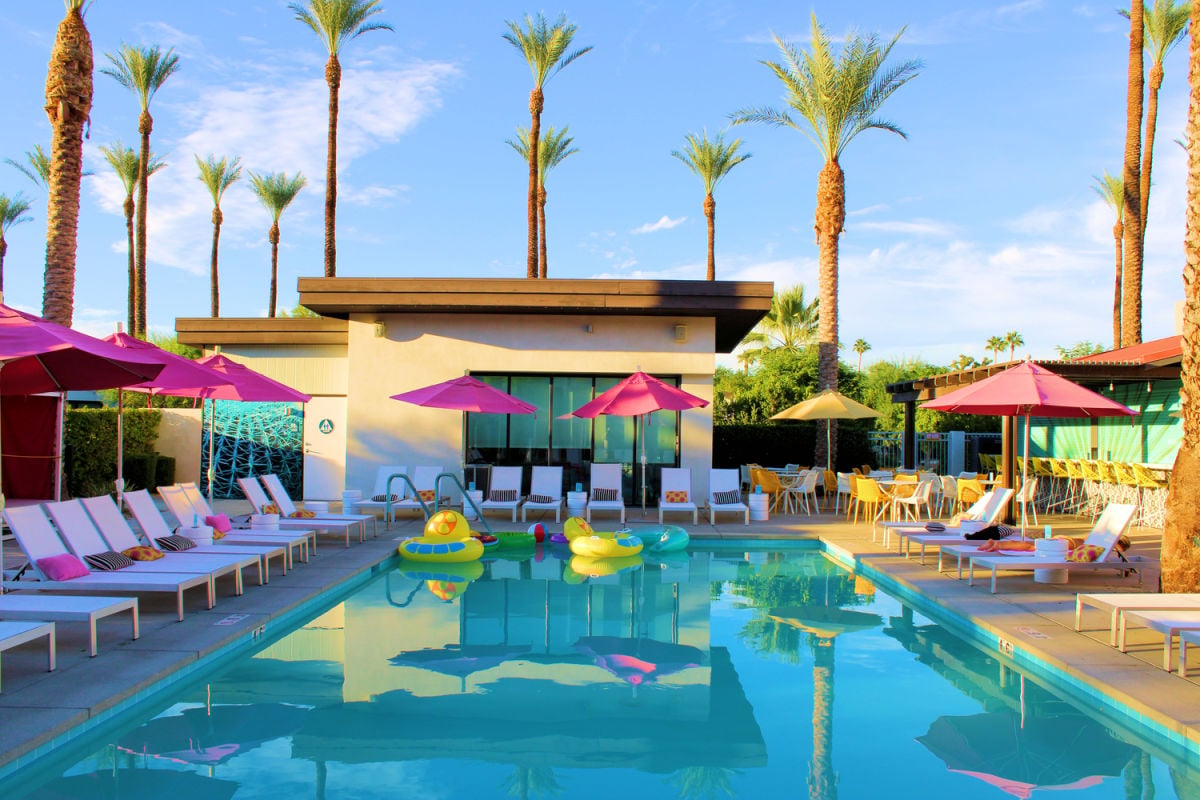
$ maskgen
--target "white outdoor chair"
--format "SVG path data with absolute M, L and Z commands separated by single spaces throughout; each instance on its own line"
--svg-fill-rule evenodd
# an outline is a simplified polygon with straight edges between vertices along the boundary
M 315 518 L 295 518 L 283 513 L 279 507 L 275 506 L 279 515 L 279 527 L 288 529 L 305 528 L 321 529 L 329 533 L 339 533 L 344 536 L 346 548 L 350 546 L 351 530 L 359 527 L 359 542 L 365 541 L 365 524 L 352 520 L 319 519 Z M 256 477 L 237 478 L 237 483 L 257 514 L 271 513 L 266 506 L 274 506 Z
M 722 469 L 712 468 L 710 472 L 708 504 L 710 521 L 715 525 L 717 512 L 735 512 L 744 514 L 744 524 L 749 525 L 749 508 L 747 504 L 741 501 L 741 494 L 739 473 L 737 469 Z
M 366 523 L 368 519 L 372 524 L 374 533 L 377 537 L 377 519 L 374 514 L 340 513 L 300 511 L 288 493 L 279 477 L 274 474 L 265 474 L 260 476 L 260 481 L 284 517 L 321 520 L 322 522 L 347 523 L 361 527 L 360 541 L 366 541 Z
M 301 561 L 308 562 L 310 552 L 316 554 L 316 530 L 312 528 L 259 530 L 251 528 L 234 528 L 219 541 L 223 543 L 254 545 L 279 545 L 288 547 L 287 565 L 289 569 L 294 563 L 294 551 L 298 551 Z M 180 524 L 187 527 L 196 516 L 202 520 L 213 512 L 193 483 L 191 490 L 184 485 L 158 487 L 158 494 L 170 512 Z M 170 534 L 170 529 L 147 492 L 140 490 L 146 493 L 145 501 L 139 502 L 136 492 L 127 492 L 124 496 L 126 501 L 146 536 L 154 540 Z
M 521 514 L 522 522 L 527 521 L 527 511 L 532 510 L 553 510 L 555 514 L 555 523 L 561 522 L 561 516 L 563 505 L 562 477 L 563 473 L 562 466 L 533 466 L 532 471 L 530 492 L 521 507 Z
M 480 512 L 501 510 L 507 512 L 511 512 L 512 522 L 517 522 L 517 512 L 522 500 L 521 492 L 523 475 L 523 468 L 519 466 L 496 466 L 490 470 L 489 494 L 480 505 Z
M 1036 505 L 1038 479 L 1035 477 L 1030 477 L 1027 483 L 1021 486 L 1014 498 L 1014 502 L 1019 506 L 1025 506 L 1027 516 L 1031 515 L 1035 525 L 1038 524 Z
M 386 506 L 389 478 L 393 475 L 407 474 L 407 467 L 403 465 L 386 465 L 378 467 L 373 489 L 371 495 L 353 503 L 351 511 L 356 513 L 366 511 L 373 513 L 377 510 L 384 510 Z M 391 493 L 394 497 L 394 501 L 401 499 L 405 493 L 406 485 L 402 479 L 391 480 Z M 394 511 L 393 518 L 384 520 L 388 526 L 394 521 Z
M 663 468 L 661 472 L 661 491 L 658 510 L 659 521 L 662 525 L 664 512 L 691 512 L 693 516 L 693 525 L 698 524 L 698 508 L 692 499 L 691 484 L 691 474 L 689 468 Z
M 806 473 L 792 484 L 787 486 L 786 490 L 787 500 L 798 513 L 802 506 L 805 514 L 811 515 L 820 508 L 817 493 L 818 482 L 822 480 L 824 474 L 819 470 L 813 469 Z
M 908 496 L 896 496 L 893 500 L 896 511 L 903 511 L 906 518 L 917 520 L 921 519 L 919 511 L 923 505 L 927 516 L 932 516 L 931 505 L 931 499 L 934 481 L 926 481 L 920 481 L 912 494 Z M 898 512 L 895 516 L 899 516 Z
M 619 513 L 621 524 L 625 523 L 625 506 L 622 487 L 622 465 L 617 463 L 598 464 L 593 462 L 591 469 L 590 491 L 585 513 L 586 520 L 590 523 L 593 511 L 615 511 Z
M 437 491 L 435 485 L 437 476 L 444 471 L 440 465 L 423 465 L 415 467 L 412 477 L 412 482 L 419 496 L 414 496 L 411 489 L 398 501 L 392 503 L 393 514 L 399 510 L 408 510 L 423 511 L 422 501 L 427 507 L 437 501 Z

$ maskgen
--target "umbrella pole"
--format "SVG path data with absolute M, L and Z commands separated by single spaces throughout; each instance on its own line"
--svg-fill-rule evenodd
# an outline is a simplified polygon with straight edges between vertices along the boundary
M 116 468 L 117 476 L 114 484 L 116 491 L 116 497 L 118 508 L 122 507 L 124 483 L 123 476 L 123 388 L 118 387 L 117 449 L 117 461 Z
M 1021 492 L 1024 492 L 1027 484 L 1028 478 L 1029 442 L 1030 438 L 1029 430 L 1030 424 L 1030 417 L 1028 413 L 1025 415 L 1024 438 L 1024 446 L 1022 468 L 1022 475 Z M 1021 506 L 1021 537 L 1023 541 L 1026 537 L 1027 517 L 1027 503 L 1019 501 Z
M 645 450 L 645 440 L 648 416 L 643 414 L 642 420 L 641 455 L 641 493 L 643 518 L 645 517 L 646 511 L 646 470 L 647 462 Z
M 832 455 L 831 438 L 831 420 L 827 418 L 824 422 L 826 426 L 827 438 L 827 469 L 832 469 L 831 464 Z
M 214 467 L 213 461 L 214 451 L 215 415 L 215 399 L 210 399 L 210 418 L 208 452 L 208 467 L 207 471 L 208 497 L 211 504 L 213 497 Z

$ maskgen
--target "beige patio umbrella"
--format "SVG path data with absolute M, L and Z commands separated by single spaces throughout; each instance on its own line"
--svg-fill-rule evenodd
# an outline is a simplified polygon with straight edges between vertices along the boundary
M 881 413 L 842 394 L 831 388 L 825 390 L 772 416 L 771 420 L 803 420 L 860 419 L 881 417 Z M 827 453 L 832 453 L 830 426 L 827 426 Z M 832 467 L 827 463 L 827 469 Z

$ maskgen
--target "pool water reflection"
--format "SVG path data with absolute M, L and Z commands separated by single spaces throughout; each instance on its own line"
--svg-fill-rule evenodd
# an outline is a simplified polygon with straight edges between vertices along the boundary
M 806 795 L 817 800 L 866 797 L 1029 797 L 1041 787 L 1071 792 L 1071 797 L 1196 797 L 1200 777 L 1147 743 L 1090 716 L 815 552 L 699 550 L 641 564 L 592 564 L 588 575 L 569 568 L 566 553 L 540 549 L 515 559 L 489 559 L 470 572 L 396 568 L 292 633 L 177 696 L 168 707 L 96 742 L 89 755 L 48 780 L 16 777 L 9 797 L 238 797 L 435 797 L 708 798 Z

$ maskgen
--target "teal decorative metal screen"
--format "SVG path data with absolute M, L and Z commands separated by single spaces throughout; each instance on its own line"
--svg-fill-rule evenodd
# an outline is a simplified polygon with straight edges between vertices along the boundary
M 206 404 L 203 420 L 201 471 L 206 477 L 208 468 L 210 421 L 213 434 L 213 461 L 215 465 L 212 495 L 216 498 L 242 498 L 243 494 L 236 482 L 236 478 L 269 473 L 278 475 L 290 496 L 299 498 L 303 491 L 303 410 L 301 404 L 219 401 Z M 210 420 L 211 409 L 215 406 L 215 416 Z

